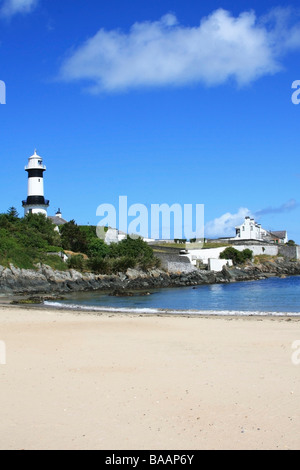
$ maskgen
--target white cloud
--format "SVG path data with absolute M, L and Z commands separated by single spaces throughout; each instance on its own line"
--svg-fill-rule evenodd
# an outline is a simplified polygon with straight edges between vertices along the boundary
M 235 227 L 242 224 L 246 216 L 252 216 L 251 212 L 246 208 L 240 208 L 237 213 L 233 214 L 229 213 L 224 214 L 218 218 L 216 218 L 212 221 L 208 222 L 205 226 L 205 238 L 227 237 L 231 237 L 235 236 Z
M 3 4 L 0 11 L 1 15 L 6 17 L 10 17 L 18 13 L 28 13 L 37 5 L 38 1 L 39 0 L 4 0 Z
M 235 236 L 235 227 L 241 225 L 247 215 L 258 220 L 263 216 L 274 214 L 279 214 L 289 212 L 298 208 L 300 204 L 294 199 L 290 199 L 290 200 L 277 207 L 267 207 L 259 210 L 255 212 L 253 212 L 246 208 L 240 208 L 237 213 L 233 214 L 228 212 L 217 218 L 213 220 L 208 222 L 205 226 L 205 238 L 227 237 Z
M 275 10 L 264 18 L 258 19 L 254 12 L 243 12 L 237 17 L 232 16 L 230 12 L 220 9 L 201 20 L 200 25 L 195 27 L 187 27 L 179 24 L 175 15 L 169 14 L 154 22 L 135 23 L 127 34 L 117 30 L 108 31 L 101 29 L 67 57 L 61 67 L 60 78 L 67 81 L 85 80 L 91 83 L 89 90 L 95 93 L 106 91 L 112 92 L 147 86 L 177 86 L 199 82 L 209 86 L 222 84 L 232 78 L 240 85 L 245 85 L 263 76 L 278 73 L 282 68 L 280 58 L 287 50 L 300 46 L 300 27 L 298 23 L 290 24 L 291 13 L 288 9 Z M 280 15 L 279 12 L 284 12 L 285 16 Z

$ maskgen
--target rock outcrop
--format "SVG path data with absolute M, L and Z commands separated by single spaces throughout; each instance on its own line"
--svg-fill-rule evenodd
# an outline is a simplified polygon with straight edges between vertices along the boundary
M 126 273 L 120 273 L 116 275 L 98 275 L 90 273 L 81 273 L 74 270 L 63 271 L 57 271 L 46 265 L 41 265 L 35 270 L 27 270 L 16 268 L 12 265 L 8 268 L 0 267 L 0 294 L 11 294 L 32 295 L 36 294 L 51 295 L 58 295 L 73 292 L 98 290 L 111 292 L 115 291 L 120 293 L 125 290 L 147 290 L 153 288 L 193 286 L 205 284 L 224 283 L 263 279 L 273 276 L 281 276 L 300 275 L 300 262 L 293 262 L 278 258 L 279 259 L 258 264 L 249 263 L 242 267 L 224 267 L 221 272 L 203 271 L 195 269 L 189 272 L 168 272 L 156 269 L 146 272 L 135 269 L 128 269 Z

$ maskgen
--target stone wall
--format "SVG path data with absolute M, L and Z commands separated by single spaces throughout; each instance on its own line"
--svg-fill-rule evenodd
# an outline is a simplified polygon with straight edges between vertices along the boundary
M 161 262 L 161 267 L 169 272 L 189 272 L 195 269 L 192 265 L 189 258 L 183 255 L 179 255 L 178 250 L 170 251 L 169 252 L 165 251 L 161 252 L 155 252 L 155 256 L 159 258 Z
M 296 245 L 294 246 L 284 245 L 280 245 L 278 246 L 279 254 L 281 254 L 285 259 L 292 260 L 290 259 L 295 259 L 299 260 L 300 258 L 300 246 Z

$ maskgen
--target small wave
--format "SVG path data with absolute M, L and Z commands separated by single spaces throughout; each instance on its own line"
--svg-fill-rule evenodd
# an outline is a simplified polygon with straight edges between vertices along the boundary
M 59 302 L 45 301 L 44 305 L 49 307 L 79 311 L 118 313 L 147 314 L 153 314 L 183 315 L 194 315 L 217 316 L 284 316 L 288 317 L 293 316 L 300 316 L 300 312 L 285 312 L 263 311 L 252 311 L 230 310 L 200 310 L 186 309 L 188 310 L 149 308 L 129 308 L 125 307 L 91 306 L 76 304 L 67 304 Z

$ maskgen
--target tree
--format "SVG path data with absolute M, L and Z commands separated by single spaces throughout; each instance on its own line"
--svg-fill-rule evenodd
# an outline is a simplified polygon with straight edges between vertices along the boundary
M 88 242 L 88 249 L 87 253 L 90 258 L 96 257 L 99 258 L 103 258 L 109 254 L 109 248 L 102 239 L 95 238 Z
M 33 237 L 37 237 L 45 242 L 49 245 L 56 246 L 61 246 L 61 241 L 58 233 L 54 230 L 55 228 L 51 220 L 47 218 L 44 214 L 38 213 L 40 214 L 27 214 L 24 218 L 20 220 L 21 225 L 26 232 L 29 238 L 31 233 Z
M 138 261 L 142 260 L 145 258 L 152 259 L 154 255 L 151 247 L 145 242 L 140 238 L 136 239 L 128 237 L 119 243 L 114 243 L 109 246 L 109 257 L 116 258 L 125 256 L 130 257 Z
M 14 207 L 10 207 L 7 212 L 7 215 L 10 221 L 14 221 L 19 218 L 19 213 L 18 213 L 16 208 Z
M 80 227 L 76 224 L 74 220 L 71 221 L 61 226 L 60 225 L 60 229 L 62 245 L 65 250 L 69 250 L 75 252 L 87 253 L 88 246 L 86 236 L 80 229 Z
M 253 255 L 253 254 L 252 250 L 248 249 L 242 250 L 244 251 L 240 251 L 232 247 L 227 247 L 220 255 L 220 259 L 230 259 L 232 260 L 234 265 L 240 264 L 244 264 L 246 260 L 251 260 Z

